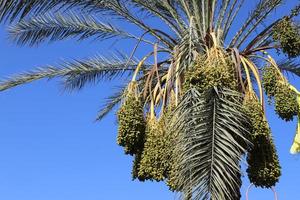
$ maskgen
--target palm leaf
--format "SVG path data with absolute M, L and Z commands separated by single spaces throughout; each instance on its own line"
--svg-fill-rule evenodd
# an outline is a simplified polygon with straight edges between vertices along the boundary
M 146 31 L 161 41 L 167 46 L 171 48 L 175 45 L 169 40 L 171 36 L 164 32 L 160 30 L 155 30 L 148 25 L 143 22 L 143 20 L 133 14 L 131 10 L 127 9 L 131 2 L 120 0 L 87 0 L 83 1 L 71 0 L 52 0 L 48 1 L 42 0 L 31 0 L 27 1 L 19 0 L 5 0 L 0 2 L 0 21 L 8 20 L 12 21 L 18 18 L 22 19 L 31 14 L 38 15 L 47 12 L 51 11 L 56 12 L 57 10 L 64 11 L 67 9 L 71 9 L 73 8 L 80 11 L 82 13 L 88 14 L 90 12 L 108 14 L 111 16 L 116 16 L 120 20 L 126 21 L 135 25 L 145 31 Z
M 21 0 L 2 0 L 0 3 L 0 21 L 5 21 L 7 20 L 12 21 L 16 19 L 22 19 L 32 14 L 37 15 L 45 13 L 45 12 L 54 11 L 54 12 L 58 10 L 63 11 L 71 9 L 81 10 L 79 11 L 83 12 L 107 12 L 112 15 L 112 8 L 109 3 L 110 1 L 115 3 L 119 1 L 117 0 L 108 1 L 110 0 L 86 0 L 82 1 L 74 0 L 25 0 L 27 1 Z
M 287 72 L 300 77 L 300 63 L 293 59 L 288 59 L 284 60 L 280 60 L 282 61 L 278 62 L 278 66 L 282 71 Z
M 193 88 L 186 93 L 174 114 L 173 124 L 171 130 L 176 130 L 179 134 L 178 143 L 175 152 L 179 153 L 179 181 L 182 186 L 184 192 L 192 191 L 193 199 L 236 199 L 236 192 L 240 186 L 240 180 L 238 176 L 240 170 L 239 166 L 239 162 L 247 147 L 251 143 L 247 140 L 248 130 L 247 132 L 248 122 L 247 118 L 242 111 L 241 100 L 241 95 L 236 92 L 228 90 L 219 90 L 215 87 L 202 94 Z
M 50 41 L 60 40 L 71 37 L 75 37 L 80 40 L 92 37 L 94 37 L 97 39 L 103 40 L 118 36 L 124 38 L 135 38 L 135 37 L 121 30 L 110 24 L 105 24 L 95 19 L 94 17 L 75 14 L 74 12 L 70 12 L 63 14 L 58 13 L 56 14 L 45 14 L 40 16 L 34 17 L 27 19 L 21 21 L 9 29 L 10 37 L 19 44 L 24 44 L 28 43 L 31 45 L 37 44 L 42 42 L 49 38 Z
M 114 94 L 106 99 L 106 101 L 103 105 L 96 118 L 96 121 L 101 121 L 112 109 L 122 101 L 123 97 L 127 87 L 125 86 L 121 87 L 120 87 L 118 91 Z
M 86 6 L 88 1 L 65 0 L 51 0 L 47 1 L 43 0 L 25 0 L 27 1 L 21 0 L 4 0 L 0 2 L 0 21 L 6 20 L 10 20 L 11 21 L 17 19 L 15 18 L 19 18 L 21 19 L 25 17 L 31 13 L 36 15 L 39 14 L 46 12 L 56 7 L 62 8 L 67 6 L 68 8 L 73 7 L 77 5 L 81 5 L 85 2 Z
M 248 17 L 241 27 L 236 33 L 231 42 L 229 46 L 233 46 L 237 45 L 238 41 L 245 40 L 253 30 L 255 30 L 258 25 L 262 23 L 263 20 L 280 5 L 284 2 L 281 0 L 259 0 L 257 4 L 254 8 L 250 13 Z M 244 36 L 242 40 L 241 37 Z
M 182 8 L 176 4 L 178 3 L 174 2 L 165 1 L 157 0 L 150 0 L 146 2 L 147 1 L 141 0 L 132 0 L 133 4 L 142 9 L 140 10 L 148 13 L 155 17 L 155 16 L 158 17 L 168 25 L 177 35 L 178 36 L 180 36 L 182 32 L 184 32 L 186 26 L 187 26 L 182 18 L 182 16 L 178 14 L 178 10 L 175 9 L 179 9 Z
M 81 61 L 79 60 L 75 60 L 71 62 L 65 62 L 61 64 L 61 67 L 48 66 L 48 67 L 41 68 L 18 75 L 5 80 L 0 80 L 0 91 L 6 90 L 16 86 L 28 83 L 45 78 L 50 79 L 57 77 L 65 78 L 65 85 L 66 89 L 80 89 L 87 83 L 93 83 L 100 80 L 111 79 L 119 76 L 123 74 L 127 71 L 134 72 L 134 68 L 136 64 L 134 60 L 129 63 L 115 58 L 109 59 L 102 56 L 98 56 L 88 60 Z

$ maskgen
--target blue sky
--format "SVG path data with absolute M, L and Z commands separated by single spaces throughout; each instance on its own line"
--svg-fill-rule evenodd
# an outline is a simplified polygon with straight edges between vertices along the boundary
M 66 93 L 62 91 L 61 83 L 57 79 L 50 81 L 40 81 L 1 93 L 0 100 L 0 199 L 7 200 L 121 200 L 161 200 L 172 199 L 176 197 L 163 183 L 139 182 L 131 180 L 131 172 L 132 158 L 124 155 L 122 149 L 116 144 L 117 124 L 113 112 L 100 123 L 93 123 L 94 118 L 104 98 L 114 91 L 114 87 L 120 85 L 121 79 L 89 87 L 77 93 Z M 70 40 L 49 44 L 44 44 L 36 48 L 18 47 L 8 41 L 4 26 L 0 26 L 0 78 L 47 64 L 57 64 L 61 59 L 84 58 L 103 52 L 107 55 L 114 50 L 116 46 L 112 47 L 110 42 L 100 43 L 88 41 L 80 43 L 74 40 Z M 300 183 L 300 161 L 299 156 L 293 156 L 288 153 L 295 133 L 296 122 L 286 123 L 278 119 L 274 114 L 272 108 L 268 107 L 267 112 L 271 125 L 278 150 L 283 174 L 279 183 L 276 188 L 281 200 L 295 200 L 300 199 L 300 194 L 298 190 Z M 269 190 L 253 189 L 249 199 L 258 200 L 272 199 L 272 194 Z M 119 45 L 125 52 L 133 47 L 124 42 Z M 245 174 L 242 191 L 243 195 L 249 183 Z M 294 78 L 290 80 L 300 89 L 300 79 Z

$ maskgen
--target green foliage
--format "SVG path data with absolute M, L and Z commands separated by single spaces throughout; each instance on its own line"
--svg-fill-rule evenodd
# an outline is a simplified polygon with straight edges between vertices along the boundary
M 208 195 L 212 199 L 235 199 L 237 190 L 239 190 L 240 184 L 239 180 L 240 176 L 240 171 L 239 162 L 242 156 L 247 150 L 240 145 L 241 140 L 249 145 L 249 142 L 246 138 L 249 133 L 246 125 L 248 120 L 242 110 L 242 106 L 240 102 L 241 94 L 231 90 L 212 88 L 204 92 L 200 92 L 197 88 L 192 88 L 186 92 L 176 110 L 172 122 L 171 130 L 179 134 L 175 147 L 175 152 L 178 154 L 176 159 L 178 166 L 175 170 L 175 182 L 173 182 L 175 190 L 178 185 L 180 190 L 185 193 L 191 191 L 193 192 L 192 196 L 197 196 L 198 199 L 207 199 Z
M 248 165 L 247 171 L 249 179 L 255 186 L 264 187 L 268 188 L 274 186 L 278 182 L 281 175 L 281 169 L 278 158 L 277 152 L 272 140 L 271 133 L 268 123 L 265 118 L 264 113 L 262 107 L 258 101 L 254 97 L 246 96 L 245 103 L 245 110 L 251 122 L 252 128 L 251 134 L 253 146 L 249 150 L 247 159 Z
M 235 188 L 233 190 L 233 200 L 240 200 L 242 196 L 241 194 L 241 190 L 240 189 L 242 185 L 242 174 L 241 176 L 242 170 L 240 165 L 240 170 L 236 172 L 238 174 L 234 175 L 237 177 L 237 181 L 236 179 L 238 185 L 240 186 Z
M 126 95 L 125 100 L 117 114 L 118 118 L 119 127 L 118 128 L 118 133 L 117 142 L 120 146 L 124 147 L 125 153 L 132 155 L 138 153 L 142 149 L 144 144 L 145 126 L 145 122 L 144 118 L 143 105 L 140 98 L 136 97 L 135 90 L 130 88 L 129 85 L 129 89 Z
M 60 66 L 55 66 L 41 67 L 31 71 L 9 78 L 5 80 L 0 80 L 0 91 L 4 91 L 22 84 L 30 83 L 34 81 L 42 79 L 46 79 L 50 80 L 56 77 L 59 77 L 63 79 L 64 88 L 67 90 L 79 90 L 88 84 L 94 84 L 99 82 L 99 79 L 106 80 L 111 80 L 117 77 L 123 76 L 128 72 L 133 73 L 137 64 L 137 60 L 132 58 L 131 62 L 127 63 L 128 58 L 120 53 L 120 57 L 115 55 L 109 58 L 102 55 L 99 55 L 92 58 L 80 60 L 76 59 L 72 61 L 65 61 L 60 63 Z
M 287 18 L 285 18 L 275 26 L 273 32 L 273 36 L 274 40 L 279 42 L 281 46 L 282 51 L 287 54 L 290 58 L 294 58 L 299 56 L 300 54 L 300 39 L 299 28 L 291 19 Z
M 166 182 L 169 187 L 169 188 L 171 191 L 175 191 L 180 192 L 182 188 L 182 186 L 179 181 L 180 180 L 179 173 L 179 169 L 178 160 L 176 160 L 176 157 L 174 153 L 170 161 L 171 162 L 170 169 L 168 172 L 167 177 L 168 177 L 167 182 Z
M 300 63 L 296 60 L 298 59 L 287 59 L 289 58 L 281 60 L 277 63 L 280 70 L 284 72 L 288 73 L 292 75 L 297 75 L 295 76 L 300 77 Z
M 67 12 L 63 14 L 59 13 L 39 15 L 39 16 L 30 18 L 30 20 L 26 19 L 22 20 L 17 24 L 13 26 L 11 26 L 9 30 L 11 39 L 19 44 L 23 44 L 36 45 L 48 39 L 51 41 L 63 40 L 64 39 L 74 37 L 80 40 L 93 37 L 99 39 L 103 39 L 103 40 L 111 38 L 116 37 L 132 38 L 133 37 L 116 27 L 108 23 L 106 24 L 98 21 L 95 17 L 82 15 L 72 12 Z

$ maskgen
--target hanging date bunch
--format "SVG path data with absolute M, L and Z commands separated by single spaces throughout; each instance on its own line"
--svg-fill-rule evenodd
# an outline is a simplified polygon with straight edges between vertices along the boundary
M 144 144 L 145 130 L 146 125 L 144 117 L 144 111 L 143 104 L 139 96 L 138 91 L 138 86 L 137 82 L 133 81 L 128 86 L 127 90 L 125 94 L 124 100 L 117 114 L 118 120 L 118 132 L 117 143 L 124 148 L 125 153 L 128 154 L 133 155 L 140 152 L 143 148 Z
M 163 123 L 162 121 L 158 121 L 155 117 L 147 119 L 146 138 L 145 144 L 140 163 L 138 174 L 139 177 L 144 177 L 148 180 L 152 180 L 161 181 L 165 179 L 166 170 L 169 163 L 165 156 L 167 139 L 165 135 L 166 134 L 164 130 Z
M 270 128 L 266 119 L 262 106 L 254 94 L 249 92 L 245 97 L 244 104 L 246 113 L 249 116 L 251 128 L 251 139 L 253 146 L 249 150 L 247 158 L 248 166 L 247 172 L 250 181 L 256 186 L 265 188 L 269 188 L 275 186 L 279 179 L 281 175 L 281 170 L 275 145 L 274 145 L 272 137 Z
M 139 167 L 137 171 L 137 178 L 140 180 L 148 180 L 163 181 L 167 179 L 168 175 L 173 163 L 171 161 L 172 153 L 171 148 L 172 150 L 173 134 L 167 131 L 167 125 L 169 122 L 172 112 L 175 107 L 175 100 L 174 93 L 172 92 L 167 106 L 162 112 L 158 120 L 154 113 L 154 108 L 152 103 L 151 105 L 150 114 L 148 114 L 145 136 L 145 141 L 144 148 L 139 161 Z
M 184 91 L 186 91 L 192 87 L 196 87 L 199 91 L 203 92 L 212 87 L 217 87 L 228 88 L 233 90 L 237 90 L 237 81 L 235 67 L 232 61 L 227 53 L 222 50 L 218 48 L 211 48 L 206 54 L 200 55 L 196 58 L 195 62 L 191 68 L 186 72 L 185 76 Z
M 275 41 L 278 41 L 281 46 L 282 51 L 286 54 L 291 58 L 299 57 L 300 53 L 300 32 L 299 25 L 297 24 L 289 18 L 286 17 L 279 23 L 274 27 L 274 30 L 273 37 Z
M 279 117 L 287 121 L 293 120 L 294 117 L 298 115 L 299 109 L 298 103 L 297 100 L 297 95 L 291 88 L 291 86 L 283 76 L 279 70 L 279 69 L 273 66 L 269 66 L 264 68 L 263 79 L 263 83 L 265 91 L 269 98 L 270 99 L 274 98 L 275 104 L 275 110 Z

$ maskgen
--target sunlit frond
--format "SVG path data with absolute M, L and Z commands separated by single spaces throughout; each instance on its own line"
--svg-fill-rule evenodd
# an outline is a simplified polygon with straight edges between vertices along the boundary
M 291 73 L 293 75 L 300 76 L 300 63 L 295 60 L 291 59 L 285 59 L 287 60 L 283 60 L 279 62 L 278 63 L 278 67 L 284 72 Z
M 175 152 L 179 153 L 178 161 L 180 165 L 178 177 L 184 192 L 190 191 L 194 199 L 236 199 L 236 188 L 240 188 L 240 181 L 238 177 L 239 171 L 239 163 L 242 154 L 246 152 L 247 147 L 250 143 L 247 138 L 249 133 L 247 127 L 247 118 L 242 111 L 241 98 L 241 94 L 228 90 L 221 90 L 213 88 L 202 94 L 192 87 L 183 97 L 174 114 L 174 121 L 172 121 L 171 130 L 178 132 L 179 137 Z M 241 145 L 246 143 L 246 146 Z
M 126 91 L 126 87 L 123 87 L 119 88 L 118 92 L 117 92 L 111 96 L 110 95 L 107 99 L 106 97 L 106 101 L 103 105 L 102 108 L 98 113 L 96 119 L 96 121 L 100 121 L 101 120 L 117 105 L 121 102 L 124 96 L 124 92 Z
M 235 35 L 230 44 L 230 46 L 234 46 L 236 45 L 240 46 L 241 44 L 258 25 L 276 8 L 281 4 L 284 2 L 281 0 L 259 0 L 259 1 L 255 7 L 251 12 L 244 24 Z M 241 39 L 242 35 L 244 37 Z M 240 41 L 240 43 L 237 42 Z
M 123 38 L 135 38 L 134 36 L 121 30 L 110 24 L 105 24 L 97 20 L 91 16 L 78 15 L 74 13 L 68 13 L 60 14 L 58 13 L 53 15 L 51 14 L 47 14 L 22 20 L 14 26 L 10 27 L 9 31 L 11 39 L 15 41 L 20 44 L 27 44 L 34 45 L 43 42 L 48 39 L 50 41 L 61 40 L 67 38 L 74 37 L 80 40 L 92 37 L 101 40 L 112 38 L 117 36 Z
M 52 79 L 57 77 L 65 79 L 65 85 L 66 89 L 79 89 L 83 87 L 86 83 L 92 83 L 98 81 L 107 79 L 111 80 L 113 78 L 121 75 L 128 71 L 133 73 L 135 70 L 134 62 L 132 62 L 127 65 L 126 61 L 117 60 L 116 58 L 111 59 L 111 60 L 101 56 L 99 56 L 92 59 L 86 60 L 75 60 L 71 62 L 66 62 L 62 63 L 59 67 L 50 66 L 42 68 L 38 68 L 34 70 L 0 81 L 0 91 L 6 90 L 16 86 L 32 82 L 38 80 L 46 78 L 47 79 Z

